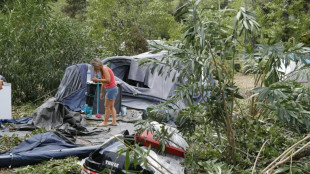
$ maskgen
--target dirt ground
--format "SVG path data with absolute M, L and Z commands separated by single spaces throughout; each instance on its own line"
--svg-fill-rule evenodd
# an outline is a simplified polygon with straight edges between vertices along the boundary
M 249 98 L 247 97 L 251 96 L 251 90 L 254 86 L 254 80 L 253 75 L 249 74 L 251 75 L 244 75 L 241 73 L 237 74 L 235 74 L 235 78 L 234 79 L 235 85 L 239 87 L 239 91 L 242 96 L 246 98 Z

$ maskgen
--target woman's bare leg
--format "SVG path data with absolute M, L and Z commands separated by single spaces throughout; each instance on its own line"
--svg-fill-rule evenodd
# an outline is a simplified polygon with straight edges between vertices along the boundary
M 111 103 L 111 107 L 112 113 L 111 111 L 112 117 L 112 124 L 115 125 L 117 124 L 116 119 L 116 111 L 114 106 L 115 102 L 115 100 L 111 100 L 112 102 Z
M 104 120 L 103 124 L 106 125 L 108 124 L 108 120 L 109 120 L 111 113 L 112 115 L 112 110 L 109 108 L 111 108 L 110 104 L 111 106 L 111 100 L 107 99 L 105 99 L 105 111 Z

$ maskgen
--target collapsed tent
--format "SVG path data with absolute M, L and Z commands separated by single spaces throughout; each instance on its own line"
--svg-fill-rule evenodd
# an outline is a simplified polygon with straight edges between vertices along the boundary
M 56 101 L 60 103 L 65 106 L 68 110 L 73 111 L 81 111 L 82 107 L 86 104 L 86 95 L 92 91 L 92 89 L 96 88 L 97 84 L 91 83 L 87 84 L 87 71 L 89 70 L 91 74 L 91 78 L 95 76 L 92 66 L 88 64 L 78 64 L 67 67 L 64 75 L 60 84 L 57 92 L 55 95 Z M 116 110 L 119 114 L 121 106 L 121 102 L 120 98 L 121 92 L 120 92 L 117 97 L 115 104 Z M 104 100 L 100 100 L 99 103 L 100 108 L 99 109 L 99 113 L 104 114 Z M 97 91 L 98 90 L 94 90 L 93 96 L 98 96 Z M 94 105 L 93 114 L 96 114 L 96 105 Z M 94 97 L 93 103 L 97 103 L 97 97 Z M 121 84 L 118 84 L 118 87 L 121 88 Z
M 144 110 L 148 107 L 166 101 L 173 94 L 173 90 L 176 89 L 176 81 L 172 81 L 173 77 L 166 74 L 161 75 L 155 70 L 153 74 L 150 69 L 143 66 L 139 66 L 138 62 L 134 59 L 149 58 L 154 58 L 160 60 L 168 52 L 163 51 L 155 54 L 152 54 L 148 52 L 135 56 L 118 56 L 107 58 L 102 60 L 103 64 L 107 64 L 111 68 L 115 75 L 119 85 L 118 85 L 121 91 L 118 96 L 115 105 L 118 114 L 120 111 L 121 105 L 136 109 L 142 109 Z M 86 103 L 86 94 L 88 91 L 86 80 L 87 76 L 87 71 L 90 70 L 92 78 L 94 75 L 94 71 L 90 64 L 78 64 L 67 67 L 55 97 L 55 101 L 61 104 L 70 111 L 80 111 Z M 93 113 L 96 113 L 96 105 L 94 105 Z M 101 100 L 100 100 L 100 107 L 104 106 Z M 94 103 L 98 103 L 94 97 Z M 103 110 L 98 113 L 104 114 Z M 175 73 L 173 70 L 172 74 Z M 95 96 L 97 96 L 96 92 Z
M 33 129 L 40 127 L 44 127 L 46 130 L 50 130 L 54 128 L 62 132 L 62 133 L 78 135 L 86 135 L 98 133 L 103 130 L 96 128 L 88 128 L 84 127 L 85 123 L 85 119 L 81 115 L 80 111 L 86 102 L 86 97 L 87 87 L 86 78 L 88 69 L 90 69 L 93 76 L 93 70 L 89 64 L 78 64 L 67 67 L 64 75 L 57 92 L 55 96 L 51 98 L 34 111 L 32 115 L 34 120 L 29 124 L 33 125 Z M 115 103 L 119 106 L 118 113 L 120 109 L 120 102 Z M 104 108 L 104 104 L 100 103 L 101 109 Z M 28 124 L 26 128 L 31 129 Z M 105 113 L 102 110 L 101 113 Z M 116 100 L 120 101 L 120 99 Z
M 173 71 L 168 75 L 168 70 L 163 67 L 163 73 L 161 76 L 158 72 L 158 69 L 151 73 L 151 68 L 144 66 L 140 66 L 137 59 L 147 58 L 151 58 L 161 60 L 166 53 L 167 55 L 167 51 L 162 51 L 157 53 L 153 54 L 149 52 L 134 56 L 118 56 L 107 58 L 102 60 L 103 64 L 109 65 L 116 77 L 116 80 L 122 82 L 122 105 L 132 108 L 137 109 L 145 110 L 146 108 L 168 100 L 170 96 L 172 96 L 173 92 L 176 88 L 176 80 L 173 81 L 173 75 L 177 72 Z
M 0 153 L 0 168 L 7 167 L 14 167 L 35 164 L 42 161 L 53 159 L 60 159 L 64 158 L 68 156 L 77 156 L 81 158 L 85 158 L 92 152 L 100 146 L 94 146 L 80 147 L 71 142 L 71 141 L 60 134 L 56 132 L 45 132 L 47 133 L 39 134 L 35 135 L 24 141 L 16 147 L 6 152 Z
M 159 73 L 157 68 L 153 73 L 150 68 L 145 66 L 140 66 L 136 59 L 151 58 L 161 60 L 168 51 L 162 51 L 154 54 L 149 52 L 134 56 L 117 56 L 103 59 L 102 62 L 110 67 L 114 73 L 120 91 L 115 102 L 115 106 L 117 113 L 120 113 L 121 105 L 131 108 L 141 110 L 146 110 L 147 107 L 153 106 L 166 101 L 173 95 L 174 91 L 177 87 L 177 81 L 173 77 L 177 73 L 173 70 L 168 74 L 169 70 L 163 66 L 162 74 Z M 63 118 L 69 113 L 74 111 L 78 112 L 82 110 L 86 103 L 86 96 L 95 84 L 87 84 L 87 71 L 90 70 L 92 78 L 94 75 L 93 68 L 88 64 L 78 64 L 67 67 L 64 75 L 54 99 L 48 101 L 53 106 L 47 108 L 42 106 L 40 110 L 36 110 L 33 116 L 34 117 L 33 122 L 35 126 L 41 127 L 42 125 L 49 130 L 57 125 L 63 124 Z M 104 115 L 104 100 L 99 100 L 99 113 Z M 93 114 L 96 114 L 97 97 L 94 97 L 93 103 Z M 184 107 L 184 101 L 180 101 L 175 105 L 170 107 Z M 95 92 L 92 96 L 98 96 L 97 92 Z M 198 99 L 201 96 L 197 96 Z
M 292 54 L 290 54 L 288 55 L 289 59 L 287 60 L 283 60 L 282 59 L 280 68 L 278 68 L 278 71 L 283 72 L 285 76 L 283 80 L 292 81 L 294 81 L 300 83 L 306 83 L 310 82 L 310 70 L 309 66 L 310 62 L 309 57 L 304 57 L 303 60 L 298 60 L 296 55 Z

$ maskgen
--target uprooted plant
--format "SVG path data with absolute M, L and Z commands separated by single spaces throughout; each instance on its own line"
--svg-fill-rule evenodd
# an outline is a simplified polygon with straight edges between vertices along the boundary
M 196 128 L 207 124 L 212 124 L 220 136 L 221 129 L 225 132 L 229 146 L 226 154 L 229 161 L 235 163 L 235 148 L 236 148 L 233 124 L 233 112 L 235 105 L 235 97 L 242 98 L 238 93 L 238 88 L 234 84 L 234 61 L 239 51 L 236 47 L 244 47 L 243 43 L 248 39 L 251 34 L 255 34 L 258 30 L 259 26 L 251 13 L 242 8 L 237 13 L 234 23 L 232 27 L 225 25 L 222 21 L 222 16 L 234 14 L 234 10 L 222 9 L 213 10 L 210 18 L 205 17 L 205 13 L 210 13 L 210 9 L 198 9 L 199 1 L 192 3 L 193 7 L 187 19 L 188 23 L 187 31 L 185 32 L 184 41 L 176 46 L 168 45 L 153 45 L 158 51 L 163 50 L 168 50 L 168 54 L 161 60 L 144 59 L 139 63 L 150 67 L 153 71 L 157 70 L 159 74 L 173 76 L 173 80 L 178 80 L 178 86 L 174 94 L 168 104 L 175 103 L 182 101 L 189 106 L 181 108 L 175 112 L 179 112 L 177 120 L 180 128 L 184 134 L 189 133 L 190 135 L 194 132 Z M 199 110 L 194 110 L 199 106 L 203 107 Z M 197 100 L 201 101 L 196 107 Z M 165 72 L 164 67 L 170 69 Z

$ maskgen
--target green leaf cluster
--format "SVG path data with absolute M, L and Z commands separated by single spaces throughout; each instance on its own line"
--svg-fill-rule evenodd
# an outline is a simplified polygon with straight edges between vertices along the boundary
M 258 1 L 254 4 L 255 10 L 258 16 L 259 23 L 264 24 L 264 30 L 262 30 L 263 36 L 272 42 L 270 43 L 276 43 L 281 41 L 286 42 L 291 38 L 295 38 L 299 42 L 303 41 L 306 45 L 306 46 L 310 46 L 309 40 L 309 32 L 310 20 L 308 16 L 310 8 L 309 2 L 305 0 L 296 0 L 292 1 L 282 0 L 269 0 L 265 1 Z M 306 36 L 308 39 L 305 39 Z
M 268 87 L 255 88 L 254 92 L 259 94 L 257 104 L 267 109 L 263 112 L 269 115 L 277 115 L 279 119 L 285 123 L 290 127 L 294 129 L 299 132 L 310 132 L 310 122 L 309 97 L 310 93 L 309 86 L 302 86 L 295 82 L 277 82 L 279 83 L 274 83 Z
M 61 15 L 52 15 L 50 5 L 48 1 L 40 0 L 31 0 L 27 1 L 17 0 L 9 3 L 4 3 L 0 16 L 0 74 L 6 77 L 7 81 L 12 83 L 12 87 L 13 103 L 19 103 L 29 101 L 33 102 L 37 101 L 41 101 L 43 96 L 53 95 L 58 86 L 65 69 L 69 65 L 90 60 L 96 51 L 92 46 L 93 42 L 88 36 L 88 28 L 85 26 Z
M 91 26 L 91 33 L 102 45 L 104 50 L 110 55 L 134 55 L 148 50 L 146 39 L 153 40 L 153 39 L 164 38 L 169 39 L 173 37 L 178 37 L 182 34 L 176 32 L 181 29 L 180 24 L 177 23 L 172 15 L 168 13 L 169 6 L 169 2 L 158 0 L 129 0 L 131 1 L 125 0 L 115 1 L 111 0 L 97 1 L 92 0 L 87 2 L 89 3 L 88 10 L 88 20 Z
M 38 173 L 47 174 L 51 173 L 56 174 L 69 174 L 80 173 L 82 169 L 80 165 L 78 164 L 79 160 L 78 157 L 68 157 L 64 159 L 52 159 L 48 161 L 46 161 L 36 165 L 29 165 L 25 167 L 16 169 L 14 170 L 20 174 L 36 174 Z

